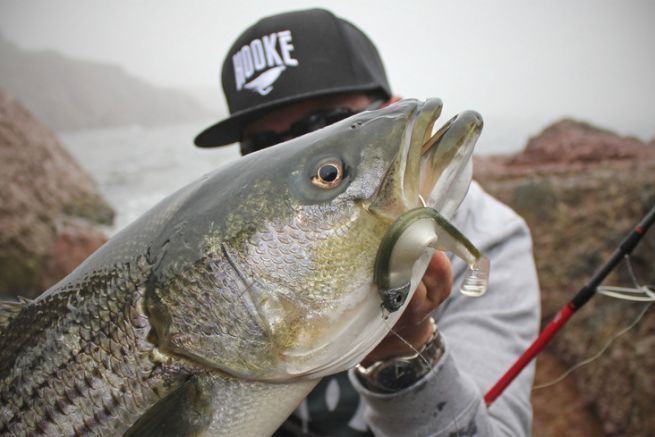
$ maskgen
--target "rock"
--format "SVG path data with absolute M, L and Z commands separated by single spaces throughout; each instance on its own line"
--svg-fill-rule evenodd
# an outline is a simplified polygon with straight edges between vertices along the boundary
M 67 274 L 74 262 L 52 257 L 62 255 L 62 248 L 72 237 L 87 242 L 85 257 L 105 240 L 98 232 L 82 222 L 110 225 L 113 220 L 114 213 L 110 206 L 99 196 L 95 184 L 57 140 L 53 133 L 29 113 L 12 97 L 0 89 L 0 294 L 34 297 Z M 71 259 L 79 260 L 84 257 L 81 252 L 76 252 Z
M 533 424 L 533 437 L 556 437 L 565 436 L 588 437 L 597 437 L 603 435 L 603 429 L 591 410 L 589 402 L 581 397 L 579 391 L 572 382 L 568 380 L 554 386 L 535 390 L 532 399 L 534 413 Z M 553 354 L 544 351 L 537 360 L 537 372 L 535 380 L 535 387 L 554 380 L 564 373 L 567 369 Z
M 58 228 L 56 239 L 43 258 L 43 265 L 41 283 L 40 288 L 44 290 L 48 288 L 74 269 L 92 253 L 107 241 L 107 237 L 103 232 L 88 224 L 87 222 L 78 220 L 71 220 L 66 222 Z
M 631 138 L 623 138 L 591 126 L 564 120 L 548 128 L 530 142 L 523 153 L 507 157 L 483 157 L 476 160 L 476 177 L 486 190 L 512 207 L 526 219 L 532 231 L 535 257 L 542 289 L 542 311 L 544 324 L 582 287 L 608 258 L 624 237 L 655 204 L 655 148 Z M 655 354 L 653 350 L 655 334 L 655 312 L 649 310 L 636 327 L 615 341 L 606 353 L 592 363 L 574 372 L 562 385 L 575 385 L 580 393 L 579 403 L 590 406 L 606 435 L 655 436 L 655 416 L 651 412 L 655 399 Z M 635 320 L 643 305 L 596 296 L 574 316 L 546 350 L 568 367 L 587 359 L 600 351 L 609 339 Z M 636 276 L 642 284 L 655 284 L 655 229 L 651 229 L 631 257 Z M 558 404 L 562 410 L 568 410 L 567 400 L 557 398 L 559 388 L 555 387 L 535 393 L 536 402 L 535 417 L 540 418 L 538 407 L 546 402 Z M 604 283 L 631 287 L 629 273 L 624 263 Z M 534 435 L 551 435 L 546 431 Z
M 655 159 L 655 148 L 649 146 L 634 138 L 621 137 L 609 131 L 598 128 L 586 123 L 569 119 L 565 119 L 548 127 L 537 136 L 530 139 L 523 152 L 513 157 L 510 162 L 515 165 L 554 163 L 595 162 L 608 160 L 641 159 Z
M 49 127 L 58 131 L 133 125 L 158 126 L 197 120 L 210 120 L 217 116 L 191 96 L 182 90 L 154 86 L 132 75 L 116 65 L 68 57 L 52 50 L 31 51 L 20 48 L 0 35 L 0 86 L 17 98 L 28 110 Z

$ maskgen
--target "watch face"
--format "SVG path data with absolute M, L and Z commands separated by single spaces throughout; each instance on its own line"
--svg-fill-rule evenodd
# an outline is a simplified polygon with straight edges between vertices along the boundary
M 377 375 L 372 375 L 378 385 L 385 389 L 393 391 L 400 390 L 409 386 L 416 382 L 419 377 L 414 364 L 410 362 L 400 361 L 395 361 L 380 369 Z

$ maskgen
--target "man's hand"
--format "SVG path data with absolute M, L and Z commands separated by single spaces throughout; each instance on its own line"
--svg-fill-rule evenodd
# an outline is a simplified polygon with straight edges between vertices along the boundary
M 453 281 L 453 275 L 450 262 L 444 253 L 436 251 L 432 257 L 425 274 L 403 314 L 394 327 L 394 331 L 418 350 L 428 341 L 432 334 L 432 326 L 429 319 L 430 314 L 450 295 Z M 368 366 L 376 362 L 396 356 L 409 355 L 416 352 L 391 332 L 362 362 L 363 366 Z

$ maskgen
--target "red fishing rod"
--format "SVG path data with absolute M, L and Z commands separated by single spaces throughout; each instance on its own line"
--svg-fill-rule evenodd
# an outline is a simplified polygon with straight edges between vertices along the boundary
M 551 340 L 558 331 L 566 324 L 570 317 L 593 297 L 598 287 L 607 276 L 624 258 L 632 252 L 649 228 L 655 221 L 655 205 L 641 221 L 624 239 L 605 264 L 597 271 L 589 282 L 579 290 L 577 294 L 563 307 L 549 323 L 531 345 L 518 359 L 512 366 L 484 396 L 484 400 L 487 406 L 491 405 L 495 400 L 518 375 L 542 350 Z

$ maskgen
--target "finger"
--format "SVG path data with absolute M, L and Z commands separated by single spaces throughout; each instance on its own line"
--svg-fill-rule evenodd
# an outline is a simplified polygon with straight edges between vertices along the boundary
M 413 297 L 405 311 L 399 320 L 397 327 L 402 328 L 408 326 L 414 326 L 419 324 L 437 308 L 437 304 L 432 300 L 427 297 L 429 292 L 424 282 L 420 282 Z
M 400 329 L 395 329 L 361 362 L 366 366 L 374 362 L 387 359 L 391 357 L 409 355 L 415 353 L 424 345 L 431 336 L 433 332 L 432 322 L 427 318 L 426 320 L 417 325 Z
M 450 294 L 453 283 L 453 276 L 451 264 L 444 252 L 437 251 L 433 254 L 425 274 L 422 280 L 425 284 L 426 288 L 426 299 L 430 300 L 436 306 L 440 305 Z
M 425 274 L 416 290 L 403 315 L 399 321 L 399 328 L 408 324 L 417 324 L 421 322 L 430 314 L 449 296 L 452 286 L 452 271 L 450 262 L 443 252 L 435 252 L 431 259 Z

